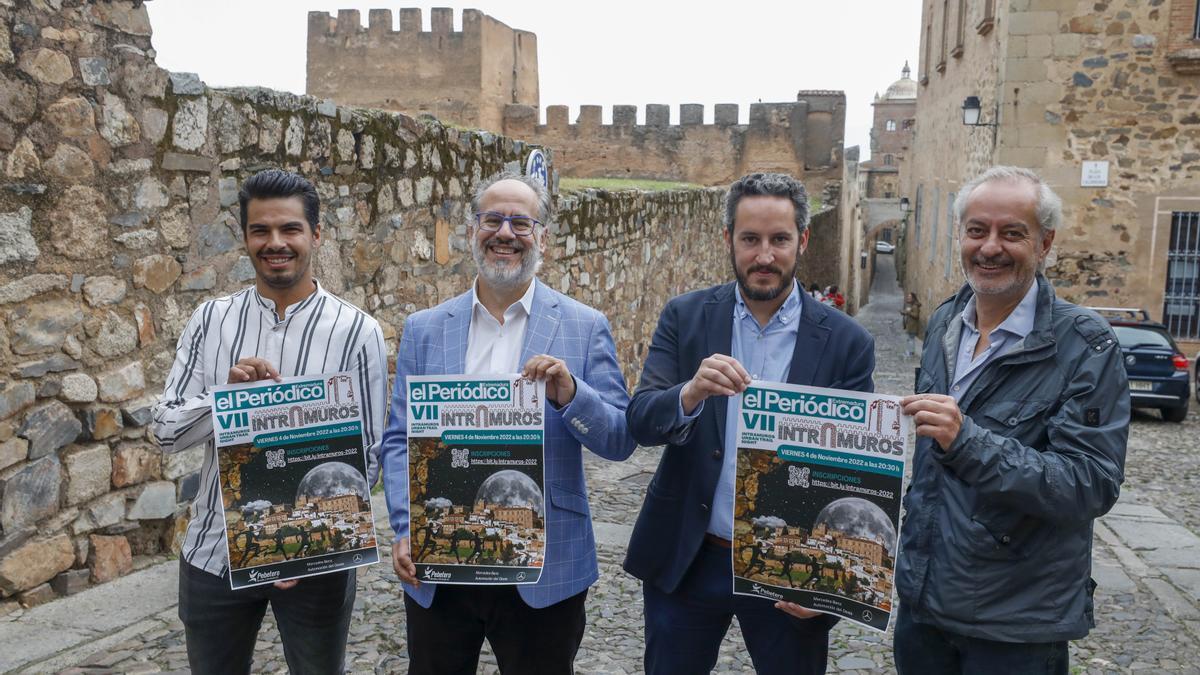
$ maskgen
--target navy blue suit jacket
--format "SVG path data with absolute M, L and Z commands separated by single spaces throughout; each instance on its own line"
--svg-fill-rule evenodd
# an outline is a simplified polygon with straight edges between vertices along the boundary
M 707 399 L 700 415 L 684 428 L 674 428 L 682 387 L 694 376 L 702 360 L 715 353 L 730 355 L 736 282 L 673 297 L 663 311 L 646 358 L 641 379 L 626 412 L 631 433 L 641 446 L 667 445 L 635 525 L 624 566 L 629 573 L 667 593 L 674 592 L 699 551 L 710 520 L 710 509 L 722 466 L 725 434 L 737 431 L 725 429 L 728 397 L 715 396 Z M 818 303 L 801 290 L 801 319 L 787 379 L 789 383 L 869 392 L 873 390 L 874 341 L 871 335 L 849 316 Z

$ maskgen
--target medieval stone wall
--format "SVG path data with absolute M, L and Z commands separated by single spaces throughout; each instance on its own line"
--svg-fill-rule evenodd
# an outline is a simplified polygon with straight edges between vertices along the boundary
M 545 124 L 538 124 L 538 110 L 535 106 L 511 105 L 505 110 L 503 133 L 555 148 L 558 171 L 570 177 L 623 177 L 680 181 L 706 185 L 726 185 L 744 174 L 756 171 L 776 171 L 790 174 L 805 181 L 811 195 L 820 195 L 829 185 L 832 192 L 826 202 L 836 201 L 836 184 L 840 180 L 845 119 L 845 98 L 843 92 L 800 92 L 797 102 L 751 104 L 748 124 L 738 124 L 737 104 L 717 104 L 713 124 L 703 124 L 703 105 L 686 103 L 679 107 L 678 124 L 670 124 L 670 107 L 659 103 L 645 106 L 645 124 L 636 124 L 636 106 L 613 106 L 611 124 L 602 124 L 602 106 L 583 105 L 575 123 L 569 123 L 567 106 L 548 106 Z
M 258 89 L 213 90 L 193 75 L 167 72 L 155 65 L 146 8 L 139 1 L 64 2 L 0 5 L 0 407 L 0 611 L 19 600 L 30 604 L 129 572 L 136 557 L 172 549 L 187 521 L 187 504 L 197 490 L 202 448 L 163 456 L 149 434 L 149 412 L 172 362 L 177 337 L 197 304 L 251 284 L 255 273 L 242 248 L 236 198 L 238 183 L 259 169 L 277 166 L 301 172 L 315 181 L 322 200 L 323 243 L 316 258 L 317 275 L 329 289 L 375 315 L 393 352 L 406 315 L 466 291 L 473 274 L 466 243 L 466 197 L 481 178 L 501 169 L 520 167 L 527 144 L 485 132 L 468 132 L 394 113 L 340 107 L 314 99 Z M 672 294 L 725 280 L 729 269 L 721 239 L 719 189 L 651 193 L 585 193 L 561 197 L 541 278 L 554 287 L 607 312 L 631 388 L 663 304 Z
M 962 281 L 955 255 L 954 225 L 948 201 L 962 183 L 991 164 L 1014 164 L 1040 171 L 1065 201 L 1065 221 L 1056 239 L 1048 270 L 1060 296 L 1082 304 L 1142 307 L 1161 317 L 1172 211 L 1200 211 L 1200 77 L 1173 38 L 1195 16 L 1177 9 L 1196 6 L 1191 2 L 1086 2 L 1082 0 L 1030 0 L 998 4 L 994 17 L 983 16 L 987 4 L 968 3 L 967 30 L 958 53 L 940 54 L 936 36 L 941 24 L 943 3 L 927 2 L 922 23 L 933 28 L 934 43 L 923 42 L 922 83 L 918 100 L 916 137 L 910 164 L 905 170 L 906 194 L 918 208 L 907 229 L 908 283 L 928 305 L 951 293 Z M 983 122 L 998 123 L 998 127 L 964 127 L 961 122 L 961 101 L 971 94 L 983 99 Z M 1083 161 L 1108 161 L 1108 186 L 1080 187 Z
M 336 19 L 324 12 L 309 12 L 306 93 L 344 104 L 431 115 L 459 125 L 476 127 L 554 148 L 560 173 L 573 177 L 635 177 L 721 186 L 751 171 L 781 171 L 805 179 L 814 195 L 832 185 L 826 204 L 836 201 L 845 123 L 845 96 L 835 91 L 800 91 L 796 102 L 751 104 L 749 125 L 738 124 L 738 105 L 717 104 L 713 124 L 703 124 L 703 105 L 680 105 L 678 123 L 671 125 L 668 105 L 646 105 L 645 124 L 637 125 L 635 106 L 613 106 L 613 124 L 602 124 L 601 106 L 584 105 L 574 125 L 568 122 L 567 106 L 548 106 L 545 124 L 540 124 L 536 35 L 515 29 L 475 10 L 463 10 L 461 31 L 452 31 L 452 9 L 432 9 L 432 31 L 421 32 L 421 9 L 400 9 L 400 30 L 393 30 L 391 10 L 369 10 L 369 25 L 363 28 L 358 10 L 339 10 Z
M 399 11 L 399 30 L 394 29 L 391 9 L 371 9 L 364 27 L 358 10 L 339 9 L 336 19 L 321 10 L 308 13 L 306 94 L 331 99 L 341 104 L 384 109 L 412 114 L 427 113 L 454 124 L 501 131 L 504 106 L 512 103 L 538 105 L 538 85 L 536 35 L 528 31 L 516 30 L 474 9 L 462 11 L 462 31 L 453 31 L 453 9 L 432 8 L 430 31 L 422 31 L 422 10 L 408 7 Z

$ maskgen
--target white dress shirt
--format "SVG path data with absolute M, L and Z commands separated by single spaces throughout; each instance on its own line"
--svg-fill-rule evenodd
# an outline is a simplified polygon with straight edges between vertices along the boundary
M 472 315 L 470 323 L 465 361 L 466 374 L 501 374 L 518 373 L 523 365 L 520 361 L 525 332 L 532 307 L 535 285 L 532 280 L 523 296 L 503 312 L 503 325 L 491 315 L 478 298 L 477 290 L 478 278 L 472 285 Z

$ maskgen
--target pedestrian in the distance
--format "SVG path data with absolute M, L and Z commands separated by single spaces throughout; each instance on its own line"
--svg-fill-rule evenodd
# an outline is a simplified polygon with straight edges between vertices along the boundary
M 906 294 L 904 306 L 900 312 L 903 318 L 903 329 L 906 335 L 905 352 L 905 359 L 911 358 L 916 353 L 915 345 L 920 329 L 920 316 L 921 304 L 914 293 L 910 292 Z

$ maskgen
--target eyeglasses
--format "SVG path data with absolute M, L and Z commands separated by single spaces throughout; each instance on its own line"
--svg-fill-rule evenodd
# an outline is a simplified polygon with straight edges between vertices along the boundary
M 491 232 L 499 231 L 505 222 L 508 222 L 513 233 L 519 236 L 527 236 L 533 233 L 535 226 L 542 224 L 538 220 L 528 216 L 518 215 L 509 216 L 496 212 L 484 211 L 475 214 L 477 225 L 483 230 Z

